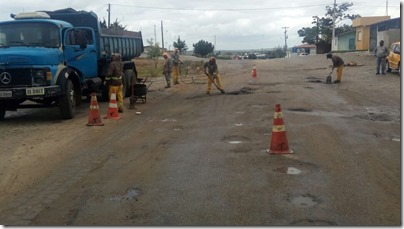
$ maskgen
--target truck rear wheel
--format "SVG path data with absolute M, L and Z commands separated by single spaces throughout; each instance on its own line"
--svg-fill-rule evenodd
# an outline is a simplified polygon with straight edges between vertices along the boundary
M 74 118 L 75 113 L 76 101 L 76 95 L 72 81 L 68 79 L 66 82 L 65 91 L 65 95 L 60 98 L 59 101 L 59 106 L 61 113 L 62 117 L 65 119 L 70 119 Z

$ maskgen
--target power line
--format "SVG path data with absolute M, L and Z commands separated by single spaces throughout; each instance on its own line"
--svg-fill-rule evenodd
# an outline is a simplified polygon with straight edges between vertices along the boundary
M 167 10 L 172 10 L 193 11 L 254 11 L 275 10 L 283 9 L 300 8 L 306 8 L 311 7 L 326 6 L 330 4 L 305 5 L 299 6 L 290 7 L 292 6 L 277 7 L 263 8 L 224 8 L 220 9 L 214 8 L 172 8 L 162 7 L 142 6 L 134 5 L 114 4 L 110 4 L 112 5 L 126 7 L 142 8 L 146 9 Z

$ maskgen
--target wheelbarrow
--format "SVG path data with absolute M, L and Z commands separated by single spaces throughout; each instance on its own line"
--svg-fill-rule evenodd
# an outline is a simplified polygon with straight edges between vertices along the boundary
M 147 80 L 148 77 L 144 78 L 146 79 L 141 78 L 137 78 L 137 83 L 132 85 L 132 94 L 130 98 L 130 105 L 129 109 L 135 109 L 135 104 L 137 100 L 143 101 L 142 102 L 144 105 L 146 102 L 147 91 L 150 86 L 153 82 L 151 82 L 148 86 L 145 84 Z

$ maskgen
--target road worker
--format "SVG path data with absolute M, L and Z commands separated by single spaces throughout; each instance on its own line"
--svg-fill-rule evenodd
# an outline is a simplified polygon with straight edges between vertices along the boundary
M 105 79 L 106 84 L 109 88 L 109 97 L 111 100 L 111 95 L 113 91 L 115 91 L 117 100 L 118 110 L 119 113 L 123 113 L 124 109 L 123 102 L 122 85 L 123 67 L 123 63 L 121 59 L 121 57 L 119 53 L 113 53 L 111 57 L 111 62 L 108 69 L 106 78 Z
M 221 78 L 219 74 L 218 68 L 215 57 L 211 57 L 204 65 L 204 72 L 208 77 L 208 81 L 207 94 L 210 94 L 212 83 L 217 87 L 217 89 L 221 91 L 221 93 L 225 93 L 225 91 L 223 89 L 221 82 Z M 215 80 L 216 82 L 216 83 L 214 82 Z
M 376 64 L 376 75 L 379 75 L 380 73 L 380 66 L 381 68 L 381 72 L 384 76 L 386 68 L 386 58 L 389 54 L 390 53 L 389 49 L 385 46 L 384 47 L 384 42 L 382 39 L 379 43 L 379 46 L 375 47 L 374 51 L 373 51 L 377 61 Z
M 326 55 L 327 59 L 331 59 L 333 64 L 333 68 L 337 68 L 337 79 L 333 82 L 336 83 L 340 83 L 342 78 L 342 73 L 344 65 L 344 62 L 342 58 L 336 55 L 334 55 L 330 53 L 329 53 Z
M 173 64 L 171 59 L 166 52 L 165 54 L 164 52 L 163 56 L 164 58 L 163 73 L 167 83 L 167 86 L 164 88 L 170 88 L 171 86 L 171 75 Z
M 175 50 L 172 56 L 173 68 L 173 83 L 174 85 L 179 84 L 179 80 L 180 72 L 180 64 L 182 64 L 182 63 L 179 58 L 179 49 L 177 48 L 175 48 Z

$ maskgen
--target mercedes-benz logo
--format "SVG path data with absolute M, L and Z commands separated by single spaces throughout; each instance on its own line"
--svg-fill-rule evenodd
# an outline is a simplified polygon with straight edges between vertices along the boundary
M 11 76 L 8 72 L 4 72 L 0 74 L 0 81 L 4 84 L 9 84 L 11 81 Z

